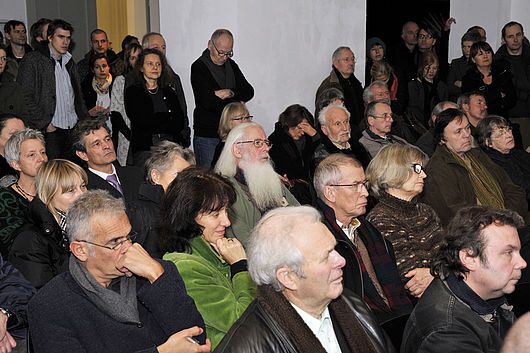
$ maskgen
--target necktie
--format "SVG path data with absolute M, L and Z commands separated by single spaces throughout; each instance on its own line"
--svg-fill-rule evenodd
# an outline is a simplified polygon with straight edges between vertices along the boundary
M 112 175 L 107 176 L 106 180 L 111 183 L 113 187 L 117 190 L 123 195 L 123 192 L 121 187 L 119 183 L 115 174 L 110 174 Z

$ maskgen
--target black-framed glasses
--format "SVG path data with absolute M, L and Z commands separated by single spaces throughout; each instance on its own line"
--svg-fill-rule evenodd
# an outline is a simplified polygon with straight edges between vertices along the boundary
M 253 144 L 256 148 L 260 148 L 265 144 L 269 147 L 273 146 L 272 145 L 269 140 L 265 139 L 266 140 L 260 139 L 253 139 L 255 140 L 240 141 L 235 143 L 238 144 L 244 144 L 253 143 Z
M 253 117 L 254 116 L 250 115 L 248 116 L 244 116 L 236 118 L 233 118 L 230 120 L 235 121 L 252 121 Z
M 329 186 L 346 187 L 350 187 L 354 189 L 354 190 L 358 192 L 362 191 L 362 189 L 363 187 L 367 189 L 368 188 L 367 183 L 368 185 L 368 180 L 363 180 L 365 181 L 356 182 L 349 184 L 329 184 Z
M 420 174 L 425 171 L 425 168 L 420 164 L 414 163 L 413 165 L 412 163 L 412 168 L 415 173 Z
M 228 51 L 230 52 L 225 52 L 218 50 L 218 49 L 215 44 L 213 40 L 212 39 L 212 43 L 217 52 L 219 56 L 224 56 L 229 58 L 233 57 L 234 53 L 233 50 Z
M 131 231 L 127 236 L 115 239 L 105 243 L 109 245 L 105 245 L 99 244 L 85 240 L 76 240 L 78 241 L 97 246 L 111 250 L 118 250 L 125 242 L 129 241 L 134 242 L 135 239 L 137 235 L 137 232 L 133 231 Z

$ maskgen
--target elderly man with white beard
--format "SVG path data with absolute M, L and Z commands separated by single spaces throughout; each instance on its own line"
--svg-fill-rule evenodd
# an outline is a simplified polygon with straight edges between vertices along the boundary
M 275 172 L 268 154 L 270 144 L 262 127 L 255 123 L 245 123 L 237 126 L 229 133 L 223 150 L 215 167 L 216 172 L 229 178 L 236 191 L 237 200 L 229 210 L 228 214 L 231 224 L 226 230 L 227 237 L 235 237 L 246 247 L 252 229 L 258 222 L 263 214 L 269 210 L 279 207 L 292 206 L 300 206 L 295 198 L 283 184 L 279 175 Z

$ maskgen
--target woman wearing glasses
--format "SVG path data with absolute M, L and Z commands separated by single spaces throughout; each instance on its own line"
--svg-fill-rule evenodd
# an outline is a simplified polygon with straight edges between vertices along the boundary
M 191 167 L 181 172 L 169 187 L 162 201 L 159 224 L 157 231 L 160 248 L 166 253 L 163 258 L 174 262 L 185 283 L 187 292 L 193 299 L 205 322 L 207 336 L 211 341 L 213 350 L 228 331 L 232 325 L 241 315 L 256 295 L 256 286 L 247 272 L 246 253 L 238 239 L 225 237 L 225 230 L 230 224 L 226 210 L 236 201 L 236 194 L 229 180 L 211 171 L 206 171 L 199 167 Z
M 39 169 L 35 178 L 37 194 L 29 204 L 27 223 L 17 230 L 14 241 L 9 253 L 9 260 L 37 290 L 58 274 L 68 270 L 68 259 L 70 255 L 68 238 L 65 232 L 66 228 L 66 212 L 70 204 L 86 192 L 87 175 L 81 167 L 67 160 L 57 159 L 42 165 Z
M 220 141 L 216 147 L 213 158 L 211 164 L 211 168 L 214 168 L 224 147 L 226 139 L 230 131 L 236 126 L 240 124 L 245 123 L 252 121 L 253 116 L 249 112 L 244 102 L 233 102 L 226 105 L 223 110 L 221 114 L 218 131 Z
M 429 267 L 442 236 L 442 228 L 435 212 L 430 206 L 417 201 L 416 196 L 422 192 L 426 175 L 423 167 L 428 157 L 416 146 L 391 144 L 382 148 L 375 158 L 371 161 L 366 171 L 366 176 L 374 195 L 378 198 L 379 202 L 368 214 L 367 219 L 392 243 L 395 253 L 398 270 L 408 292 L 415 297 L 420 297 L 433 278 L 430 274 Z

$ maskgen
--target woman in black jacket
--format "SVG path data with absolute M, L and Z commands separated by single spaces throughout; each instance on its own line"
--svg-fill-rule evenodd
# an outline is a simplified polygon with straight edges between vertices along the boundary
M 66 211 L 71 203 L 86 191 L 87 175 L 81 167 L 67 160 L 57 159 L 42 165 L 37 172 L 36 179 L 37 196 L 30 202 L 28 211 L 27 222 L 17 230 L 13 244 L 10 250 L 8 259 L 24 276 L 35 288 L 39 289 L 55 276 L 68 270 L 68 259 L 70 255 L 69 242 L 66 233 Z
M 131 122 L 131 147 L 135 165 L 141 166 L 147 158 L 150 147 L 160 141 L 167 140 L 183 144 L 181 132 L 185 127 L 185 118 L 180 107 L 177 95 L 174 89 L 170 84 L 170 77 L 164 56 L 157 49 L 146 49 L 140 55 L 136 63 L 135 71 L 138 77 L 137 83 L 125 89 L 125 106 L 127 115 Z

